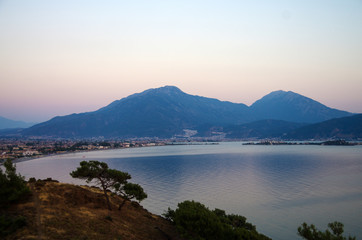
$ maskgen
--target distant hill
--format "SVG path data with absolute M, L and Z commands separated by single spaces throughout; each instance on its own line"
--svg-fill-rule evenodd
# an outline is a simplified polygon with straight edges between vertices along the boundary
M 246 139 L 255 138 L 259 139 L 272 138 L 277 138 L 282 136 L 288 132 L 306 125 L 302 123 L 289 122 L 280 120 L 262 120 L 254 122 L 239 125 L 235 125 L 224 127 L 223 130 L 226 134 L 226 138 L 237 139 Z
M 333 138 L 337 139 L 358 140 L 362 140 L 362 114 L 352 116 L 348 117 L 338 118 L 322 122 L 301 127 L 290 132 L 283 137 L 286 139 L 296 139 L 294 140 L 302 139 L 300 140 L 309 139 L 328 139 Z
M 5 118 L 0 116 L 0 129 L 20 128 L 27 128 L 32 126 L 36 123 L 30 123 L 21 121 L 17 121 Z
M 207 126 L 216 126 L 238 125 L 260 120 L 267 119 L 304 123 L 312 123 L 341 116 L 350 116 L 350 113 L 329 108 L 313 100 L 295 93 L 279 91 L 269 94 L 249 107 L 244 104 L 240 104 L 222 101 L 215 99 L 186 94 L 176 87 L 172 86 L 167 86 L 159 88 L 150 89 L 113 102 L 105 107 L 93 112 L 83 113 L 54 118 L 46 122 L 38 124 L 23 131 L 23 135 L 40 136 L 69 137 L 81 138 L 86 137 L 120 137 L 124 138 L 141 137 L 154 137 L 167 138 L 184 135 L 194 131 L 201 132 Z M 291 130 L 289 125 L 285 130 Z
M 0 129 L 0 136 L 15 137 L 21 137 L 22 135 L 22 133 L 24 129 L 22 128 L 8 128 L 6 129 Z
M 293 92 L 291 91 L 275 91 L 265 96 L 259 100 L 252 104 L 250 108 L 254 115 L 258 119 L 275 119 L 293 122 L 315 123 L 327 120 L 329 119 L 342 117 L 347 116 L 351 116 L 352 114 L 345 111 L 342 111 L 330 108 L 314 100 Z

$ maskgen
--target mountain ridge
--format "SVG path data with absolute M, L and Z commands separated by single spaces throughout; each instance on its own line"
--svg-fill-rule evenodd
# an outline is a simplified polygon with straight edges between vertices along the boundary
M 25 122 L 23 121 L 18 121 L 10 119 L 0 116 L 0 129 L 4 129 L 19 128 L 25 128 L 30 127 L 36 124 L 36 123 Z
M 240 103 L 234 103 L 211 98 L 187 94 L 174 86 L 164 86 L 164 87 L 149 89 L 112 102 L 106 106 L 95 111 L 56 117 L 46 122 L 38 124 L 23 131 L 24 135 L 71 137 L 92 137 L 96 136 L 129 138 L 140 137 L 155 137 L 168 138 L 182 134 L 185 129 L 197 130 L 204 125 L 222 126 L 243 124 L 265 119 L 270 119 L 303 123 L 315 123 L 330 119 L 336 116 L 351 116 L 351 113 L 330 108 L 314 100 L 292 92 L 276 91 L 265 96 L 250 106 Z M 276 113 L 272 113 L 270 109 L 275 109 Z M 291 114 L 294 118 L 290 118 Z

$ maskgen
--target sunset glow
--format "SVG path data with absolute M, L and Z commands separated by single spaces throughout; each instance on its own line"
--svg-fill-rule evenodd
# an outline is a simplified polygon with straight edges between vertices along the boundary
M 96 110 L 116 100 L 137 92 L 166 85 L 175 85 L 188 94 L 205 96 L 249 105 L 273 90 L 290 90 L 314 99 L 330 107 L 353 112 L 362 112 L 362 1 L 164 1 L 18 1 L 2 0 L 0 7 L 0 116 L 23 121 L 45 121 L 55 116 Z

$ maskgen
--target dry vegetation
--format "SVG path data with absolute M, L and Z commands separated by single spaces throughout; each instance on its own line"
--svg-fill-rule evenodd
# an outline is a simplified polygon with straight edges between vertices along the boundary
M 150 213 L 141 207 L 138 203 L 127 201 L 120 212 L 117 206 L 124 200 L 118 196 L 112 195 L 110 199 L 113 211 L 108 210 L 104 196 L 98 188 L 93 188 L 85 186 L 78 186 L 60 183 L 53 181 L 38 181 L 32 183 L 28 183 L 33 195 L 26 201 L 12 206 L 7 210 L 13 214 L 25 216 L 27 221 L 27 225 L 5 239 L 106 239 L 143 240 L 181 239 L 178 235 L 176 229 L 170 222 L 159 216 Z

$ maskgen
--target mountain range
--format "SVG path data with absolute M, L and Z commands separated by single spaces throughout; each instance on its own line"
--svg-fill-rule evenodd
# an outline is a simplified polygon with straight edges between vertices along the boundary
M 4 129 L 19 128 L 26 128 L 35 125 L 35 123 L 24 122 L 22 121 L 17 121 L 13 120 L 3 117 L 0 116 L 0 129 Z
M 202 137 L 216 135 L 231 138 L 256 138 L 285 136 L 288 133 L 301 127 L 337 118 L 354 116 L 348 112 L 330 108 L 314 100 L 290 91 L 276 91 L 269 94 L 257 101 L 249 107 L 244 104 L 230 102 L 188 94 L 173 86 L 166 86 L 160 88 L 150 89 L 143 92 L 134 94 L 114 102 L 96 111 L 57 117 L 23 130 L 21 135 L 30 136 L 40 136 L 84 138 L 91 137 L 120 138 L 137 138 L 148 137 L 169 138 L 177 136 L 195 136 Z

